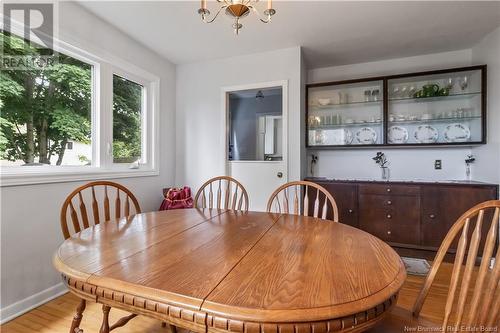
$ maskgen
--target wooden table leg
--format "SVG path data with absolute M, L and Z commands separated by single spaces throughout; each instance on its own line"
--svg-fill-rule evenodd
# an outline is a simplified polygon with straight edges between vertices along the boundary
M 102 333 L 108 333 L 110 332 L 109 323 L 109 313 L 111 308 L 109 306 L 105 305 L 103 305 L 102 308 L 103 314 L 103 318 L 101 327 L 99 332 Z
M 77 308 L 76 313 L 72 321 L 71 327 L 69 333 L 81 333 L 84 331 L 79 328 L 83 315 L 83 313 L 86 307 L 86 300 L 82 298 Z
M 169 326 L 171 333 L 177 333 L 177 329 L 176 326 L 169 324 L 165 323 L 167 322 L 162 322 L 162 326 L 163 328 L 167 327 L 167 325 Z

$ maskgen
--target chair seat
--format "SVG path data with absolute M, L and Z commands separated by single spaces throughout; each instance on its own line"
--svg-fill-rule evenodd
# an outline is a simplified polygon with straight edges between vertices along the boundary
M 414 318 L 411 312 L 407 310 L 397 306 L 395 306 L 376 326 L 366 331 L 370 333 L 390 333 L 395 332 L 399 333 L 413 330 L 405 330 L 405 327 L 410 328 L 419 328 L 417 327 L 426 328 L 440 328 L 441 325 L 422 318 Z M 416 332 L 420 330 L 415 329 Z

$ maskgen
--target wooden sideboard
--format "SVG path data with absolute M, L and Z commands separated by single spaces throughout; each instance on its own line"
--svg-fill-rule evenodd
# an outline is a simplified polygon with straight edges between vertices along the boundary
M 330 180 L 323 178 L 308 178 L 308 180 L 319 184 L 325 188 L 335 197 L 339 210 L 339 218 L 341 222 L 366 231 L 385 241 L 403 255 L 432 259 L 449 229 L 464 212 L 473 206 L 481 202 L 498 198 L 499 185 L 476 182 L 395 182 L 344 180 Z M 483 241 L 487 232 L 486 226 L 483 231 Z M 452 246 L 452 251 L 457 246 Z

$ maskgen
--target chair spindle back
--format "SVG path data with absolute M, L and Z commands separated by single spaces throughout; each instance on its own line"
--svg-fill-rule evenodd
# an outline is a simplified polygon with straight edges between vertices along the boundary
M 285 184 L 276 189 L 270 197 L 268 201 L 267 212 L 274 212 L 298 215 L 311 216 L 318 218 L 326 219 L 328 214 L 329 206 L 331 206 L 332 216 L 333 222 L 338 222 L 338 208 L 332 195 L 323 187 L 315 183 L 307 181 L 294 181 Z
M 449 330 L 456 332 L 462 327 L 492 327 L 500 324 L 500 252 L 497 243 L 500 220 L 500 200 L 493 200 L 484 202 L 473 207 L 462 215 L 451 228 L 442 243 L 414 306 L 413 311 L 414 315 L 418 316 L 431 286 L 444 257 L 455 239 L 459 236 L 446 304 L 442 329 L 445 333 Z M 472 277 L 480 248 L 482 248 L 481 261 L 477 273 L 477 277 L 474 283 Z M 483 243 L 481 239 L 483 227 L 488 229 L 487 235 Z M 490 268 L 491 258 L 495 258 L 494 268 Z M 487 214 L 492 214 L 492 219 L 484 220 Z
M 106 181 L 94 181 L 79 187 L 69 194 L 62 206 L 61 211 L 60 219 L 62 231 L 65 239 L 69 238 L 71 234 L 68 223 L 68 214 L 75 234 L 90 226 L 90 220 L 89 215 L 91 215 L 94 225 L 98 224 L 102 221 L 108 221 L 111 219 L 110 196 L 113 198 L 114 214 L 113 218 L 118 219 L 123 216 L 127 216 L 131 215 L 131 204 L 136 214 L 141 213 L 141 209 L 137 200 L 133 193 L 124 186 L 117 183 Z M 91 201 L 91 211 L 87 210 L 86 199 Z M 100 210 L 98 201 L 102 200 L 103 216 Z
M 220 176 L 210 179 L 201 186 L 196 195 L 194 201 L 194 208 L 224 209 L 244 211 L 248 211 L 249 201 L 247 192 L 243 185 L 233 178 L 226 176 Z

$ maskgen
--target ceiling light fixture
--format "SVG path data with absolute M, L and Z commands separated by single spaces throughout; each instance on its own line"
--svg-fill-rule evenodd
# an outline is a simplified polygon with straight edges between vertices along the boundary
M 243 26 L 240 22 L 241 19 L 249 15 L 252 10 L 255 13 L 259 16 L 261 22 L 266 23 L 271 22 L 271 18 L 276 12 L 276 10 L 272 8 L 272 0 L 267 0 L 267 9 L 263 11 L 263 17 L 259 12 L 255 6 L 255 4 L 259 2 L 259 0 L 217 0 L 220 7 L 215 15 L 211 18 L 209 18 L 210 12 L 207 7 L 207 0 L 201 0 L 201 8 L 197 11 L 201 16 L 202 21 L 206 23 L 213 23 L 223 10 L 227 16 L 234 20 L 232 27 L 237 35 Z

